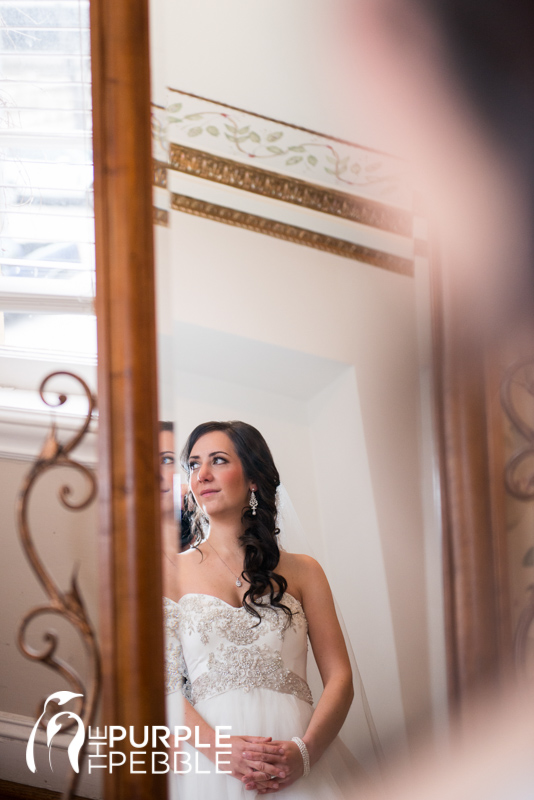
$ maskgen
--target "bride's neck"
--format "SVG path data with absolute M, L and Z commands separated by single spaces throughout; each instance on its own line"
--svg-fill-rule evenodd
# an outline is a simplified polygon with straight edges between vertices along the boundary
M 244 531 L 244 527 L 240 519 L 211 519 L 210 520 L 210 543 L 218 549 L 230 553 L 234 553 L 241 548 L 240 537 Z

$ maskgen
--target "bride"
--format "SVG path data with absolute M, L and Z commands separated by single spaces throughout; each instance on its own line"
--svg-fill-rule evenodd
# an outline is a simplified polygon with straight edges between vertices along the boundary
M 165 588 L 166 657 L 169 727 L 184 725 L 197 734 L 188 741 L 175 744 L 188 763 L 172 777 L 171 796 L 185 800 L 243 800 L 259 794 L 279 792 L 283 798 L 297 799 L 342 797 L 341 785 L 350 777 L 362 773 L 358 764 L 337 736 L 353 699 L 352 671 L 328 583 L 321 566 L 311 557 L 279 550 L 276 499 L 279 476 L 266 441 L 254 427 L 243 422 L 209 422 L 198 426 L 189 436 L 182 455 L 195 508 L 192 525 L 194 537 L 190 549 L 179 555 L 166 553 Z M 325 687 L 314 709 L 305 674 L 308 637 Z

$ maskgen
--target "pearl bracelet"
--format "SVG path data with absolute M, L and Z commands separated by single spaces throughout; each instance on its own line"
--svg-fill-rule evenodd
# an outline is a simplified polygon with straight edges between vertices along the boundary
M 296 743 L 298 747 L 302 757 L 304 766 L 304 770 L 303 777 L 307 777 L 310 773 L 311 768 L 310 763 L 309 753 L 306 745 L 301 738 L 297 737 L 292 737 L 292 741 Z

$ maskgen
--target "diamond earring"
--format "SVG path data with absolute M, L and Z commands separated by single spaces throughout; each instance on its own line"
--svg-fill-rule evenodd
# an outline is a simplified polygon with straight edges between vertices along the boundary
M 256 515 L 256 510 L 258 506 L 258 501 L 255 494 L 254 490 L 251 490 L 251 493 L 249 503 L 252 513 L 252 515 Z

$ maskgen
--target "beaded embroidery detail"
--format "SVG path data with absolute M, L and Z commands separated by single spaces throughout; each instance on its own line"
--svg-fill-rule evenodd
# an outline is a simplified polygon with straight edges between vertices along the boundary
M 291 619 L 282 611 L 265 604 L 255 607 L 262 618 L 261 624 L 242 607 L 236 608 L 215 597 L 203 594 L 187 594 L 182 597 L 179 606 L 183 611 L 180 617 L 181 632 L 190 634 L 194 631 L 198 633 L 203 644 L 209 644 L 209 634 L 214 633 L 236 645 L 248 645 L 270 632 L 276 631 L 278 638 L 282 639 L 286 629 L 290 628 L 295 632 L 301 625 L 307 626 L 307 622 L 301 607 L 297 600 L 288 594 L 283 595 L 282 601 L 293 613 Z M 207 604 L 217 606 L 206 613 Z
M 220 644 L 215 652 L 211 652 L 208 658 L 208 671 L 192 682 L 191 701 L 194 705 L 201 700 L 234 689 L 242 688 L 245 693 L 254 688 L 267 688 L 275 691 L 293 695 L 311 704 L 313 703 L 311 692 L 306 682 L 295 673 L 285 667 L 280 653 L 271 649 L 268 645 L 257 645 L 241 648 L 231 645 L 227 646 Z
M 163 613 L 165 634 L 165 690 L 167 694 L 179 690 L 190 700 L 191 694 L 191 684 L 179 637 L 179 608 L 174 602 L 164 597 Z
M 253 644 L 270 632 L 275 632 L 279 639 L 283 639 L 284 635 L 293 635 L 303 627 L 307 635 L 307 621 L 300 603 L 288 593 L 284 594 L 282 601 L 293 612 L 290 619 L 283 610 L 274 608 L 263 600 L 256 608 L 261 617 L 260 623 L 242 607 L 237 608 L 216 597 L 204 594 L 185 594 L 178 603 L 164 598 L 164 614 L 166 638 L 166 689 L 168 693 L 180 689 L 193 704 L 200 700 L 237 688 L 247 691 L 251 688 L 262 687 L 293 695 L 311 704 L 312 696 L 306 681 L 284 666 L 281 654 L 265 644 L 259 645 Z M 197 633 L 203 645 L 209 644 L 210 633 L 228 641 L 229 645 L 221 644 L 208 656 L 207 671 L 191 683 L 183 653 L 180 637 Z

